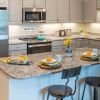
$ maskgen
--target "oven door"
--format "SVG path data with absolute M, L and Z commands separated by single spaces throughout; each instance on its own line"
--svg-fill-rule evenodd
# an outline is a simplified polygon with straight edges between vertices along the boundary
M 51 43 L 46 43 L 48 44 L 28 44 L 27 47 L 27 54 L 33 54 L 37 53 L 50 52 L 51 50 Z

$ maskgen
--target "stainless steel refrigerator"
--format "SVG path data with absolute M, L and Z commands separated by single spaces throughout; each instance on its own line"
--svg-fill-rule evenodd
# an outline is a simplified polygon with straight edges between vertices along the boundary
M 7 8 L 3 7 L 0 7 L 0 57 L 7 57 L 8 55 L 8 12 Z

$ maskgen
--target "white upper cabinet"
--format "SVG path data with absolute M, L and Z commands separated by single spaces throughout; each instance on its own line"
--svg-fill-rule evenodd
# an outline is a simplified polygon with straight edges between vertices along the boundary
M 46 20 L 47 18 L 47 23 L 50 22 L 57 22 L 58 15 L 57 10 L 58 12 L 58 0 L 46 0 L 46 9 L 47 13 Z M 63 0 L 61 0 L 61 1 L 62 1 Z
M 84 11 L 84 16 L 83 19 L 84 17 L 84 22 L 96 22 L 96 18 L 97 14 L 96 9 L 96 0 L 83 0 L 83 4 L 84 8 L 82 12 L 83 13 Z
M 97 8 L 100 8 L 100 0 L 97 0 Z
M 66 22 L 64 23 L 69 22 L 69 0 L 58 0 L 58 22 Z
M 23 7 L 32 7 L 36 6 L 38 8 L 45 8 L 45 0 L 23 0 Z
M 8 7 L 8 0 L 0 0 L 0 7 Z
M 46 0 L 35 0 L 36 6 L 36 7 L 41 8 L 45 8 L 45 4 L 46 6 L 45 1 Z
M 47 14 L 47 22 L 57 22 L 61 23 L 72 22 L 82 22 L 82 1 L 80 0 L 46 0 L 46 4 Z
M 82 0 L 70 0 L 70 22 L 82 22 Z
M 35 0 L 23 0 L 23 7 L 33 7 L 35 2 L 33 1 Z
M 61 22 L 62 23 L 69 22 L 69 0 L 46 0 L 46 5 L 47 15 L 46 19 L 47 17 L 47 22 Z
M 22 22 L 22 0 L 9 0 L 9 21 L 11 24 L 14 23 L 18 23 L 18 24 Z

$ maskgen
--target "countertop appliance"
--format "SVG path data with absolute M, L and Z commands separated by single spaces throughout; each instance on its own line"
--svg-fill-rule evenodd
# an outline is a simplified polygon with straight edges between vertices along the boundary
M 50 52 L 52 47 L 52 42 L 51 41 L 46 39 L 42 40 L 38 40 L 35 38 L 21 38 L 19 39 L 27 42 L 27 54 L 33 54 L 37 53 Z
M 8 55 L 8 11 L 6 7 L 0 7 L 0 57 L 7 57 Z
M 23 8 L 23 12 L 22 19 L 23 22 L 28 22 L 33 23 L 31 22 L 38 23 L 45 23 L 46 21 L 46 9 L 42 8 L 35 8 L 37 9 L 31 8 Z

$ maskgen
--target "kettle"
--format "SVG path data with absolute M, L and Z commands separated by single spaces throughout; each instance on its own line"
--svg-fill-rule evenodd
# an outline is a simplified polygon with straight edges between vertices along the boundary
M 62 37 L 66 36 L 66 34 L 65 30 L 59 30 L 59 36 Z
M 43 31 L 39 31 L 39 35 L 37 36 L 37 40 L 45 40 L 44 32 Z

